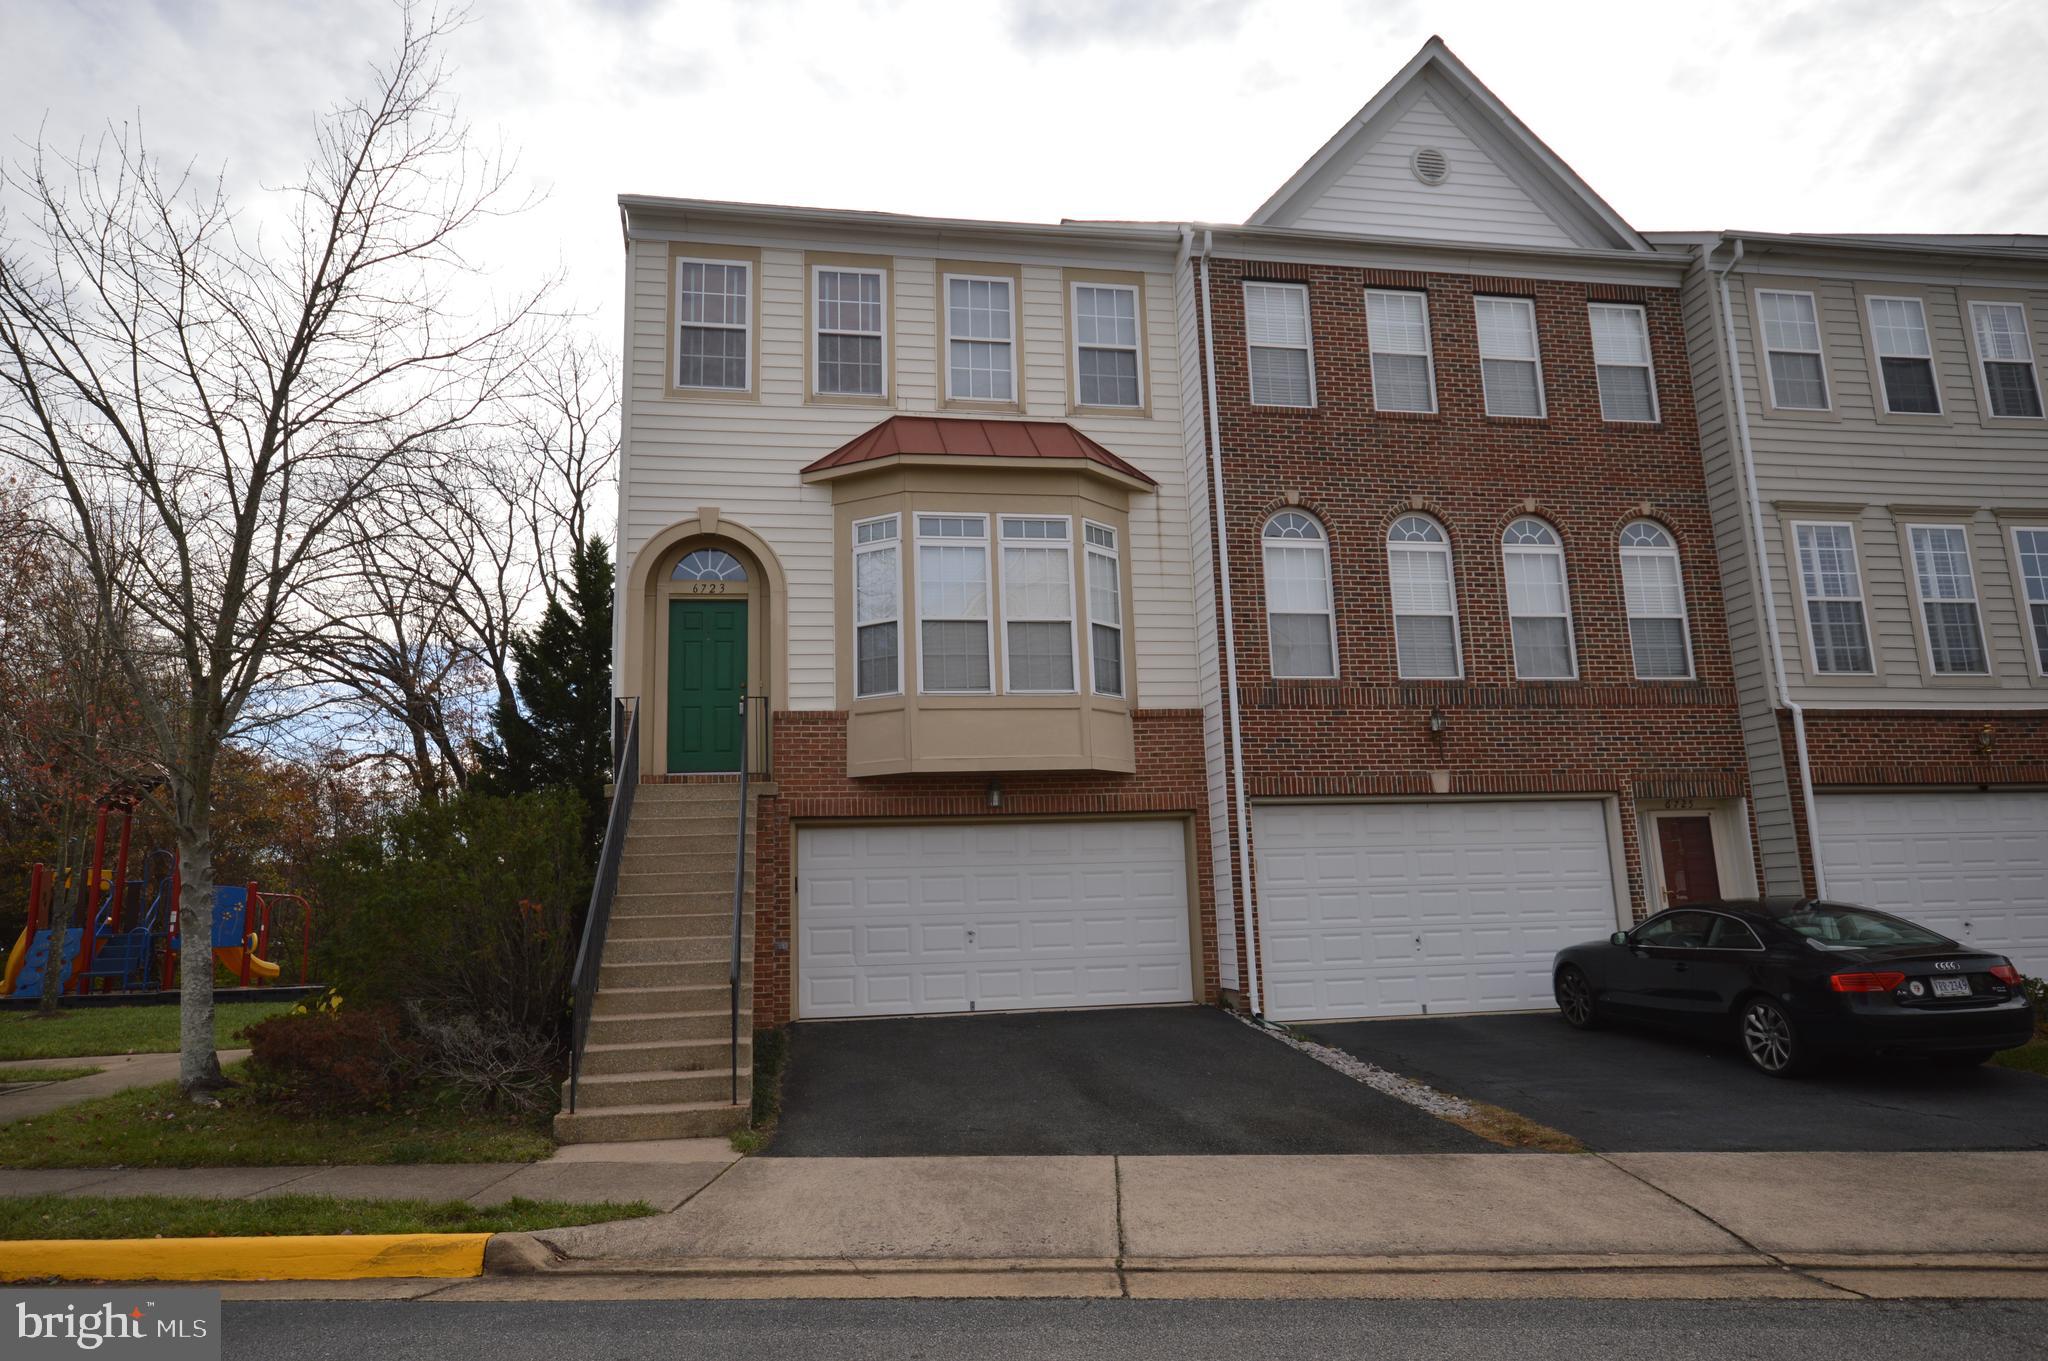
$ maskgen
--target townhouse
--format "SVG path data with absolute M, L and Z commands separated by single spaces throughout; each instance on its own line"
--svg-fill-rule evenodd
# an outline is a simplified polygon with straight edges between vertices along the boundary
M 1681 292 L 1686 265 L 1633 230 L 1434 39 L 1242 227 L 1205 229 L 1194 268 L 1203 356 L 1209 501 L 1199 506 L 1196 567 L 1207 646 L 1226 661 L 1210 682 L 1213 852 L 1226 931 L 1223 980 L 1252 1009 L 1279 1020 L 1468 1012 L 1548 1005 L 1554 951 L 1608 933 L 1676 900 L 1752 894 L 1759 882 L 1742 727 L 1718 586 L 1718 555 L 1689 378 Z
M 2048 432 L 2038 360 L 2048 333 L 2048 238 L 1941 236 L 1806 236 L 1715 232 L 1659 236 L 1659 245 L 1688 254 L 1685 313 L 1767 884 L 1778 893 L 1816 892 L 1891 909 L 2015 960 L 2031 975 L 2048 971 Z

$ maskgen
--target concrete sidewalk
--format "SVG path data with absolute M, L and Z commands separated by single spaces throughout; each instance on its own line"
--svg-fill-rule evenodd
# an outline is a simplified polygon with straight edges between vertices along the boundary
M 175 1052 L 0 1061 L 0 1082 L 5 1082 L 7 1072 L 31 1069 L 97 1067 L 105 1070 L 92 1076 L 42 1084 L 0 1094 L 0 1124 L 29 1118 L 77 1103 L 136 1087 L 176 1080 L 180 1056 Z M 224 1066 L 248 1057 L 248 1049 L 220 1050 L 219 1059 Z
M 1019 1268 L 1057 1270 L 1359 1270 L 1391 1263 L 1539 1261 L 1773 1267 L 2001 1263 L 2048 1268 L 2048 1152 L 1935 1154 L 1345 1155 L 1303 1156 L 804 1159 L 746 1159 L 667 1216 L 531 1235 L 533 1271 L 764 1272 L 856 1267 L 915 1269 Z
M 152 1195 L 252 1199 L 284 1195 L 313 1195 L 355 1199 L 462 1200 L 483 1207 L 516 1198 L 581 1203 L 644 1201 L 661 1211 L 672 1211 L 725 1172 L 738 1157 L 724 1140 L 678 1140 L 623 1144 L 590 1144 L 565 1147 L 553 1158 L 535 1163 L 124 1169 L 0 1169 L 0 1196 L 59 1194 L 104 1197 Z

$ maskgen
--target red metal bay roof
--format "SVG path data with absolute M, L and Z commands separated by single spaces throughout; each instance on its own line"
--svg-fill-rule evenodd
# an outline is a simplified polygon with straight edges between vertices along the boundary
M 1005 419 L 974 419 L 894 415 L 803 469 L 808 474 L 896 456 L 940 456 L 1025 459 L 1086 460 L 1151 487 L 1155 480 L 1067 423 Z

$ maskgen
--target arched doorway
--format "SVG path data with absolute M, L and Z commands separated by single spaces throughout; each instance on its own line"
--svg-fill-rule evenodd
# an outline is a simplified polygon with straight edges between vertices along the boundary
M 752 673 L 750 611 L 751 577 L 741 560 L 725 548 L 708 545 L 684 551 L 663 582 L 657 618 L 657 697 L 660 702 L 662 768 L 669 773 L 735 773 L 740 767 L 745 740 L 744 705 Z

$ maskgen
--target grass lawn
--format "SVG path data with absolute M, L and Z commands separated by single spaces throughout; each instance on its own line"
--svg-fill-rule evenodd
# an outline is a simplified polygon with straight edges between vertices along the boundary
M 195 1197 L 83 1197 L 47 1195 L 0 1199 L 0 1239 L 172 1238 L 325 1234 L 460 1233 L 529 1231 L 653 1215 L 654 1208 L 642 1202 L 582 1204 L 516 1199 L 485 1209 L 459 1201 L 387 1201 L 287 1195 L 251 1200 L 219 1200 Z
M 2048 1031 L 2037 1031 L 2035 1038 L 2028 1044 L 1998 1054 L 1991 1061 L 1994 1065 L 2048 1076 Z
M 393 1112 L 317 1117 L 258 1102 L 246 1087 L 223 1091 L 219 1109 L 197 1106 L 181 1096 L 173 1082 L 118 1093 L 0 1126 L 0 1168 L 253 1166 L 500 1162 L 528 1162 L 546 1157 L 554 1148 L 545 1117 L 496 1118 L 431 1103 Z
M 64 1081 L 94 1075 L 106 1070 L 93 1066 L 39 1066 L 33 1067 L 8 1069 L 0 1068 L 0 1085 Z
M 170 1004 L 114 1007 L 70 1008 L 49 1020 L 22 1011 L 0 1015 L 0 1060 L 53 1058 L 178 1051 L 179 1006 Z M 292 1003 L 239 1002 L 217 1005 L 215 1015 L 215 1044 L 222 1048 L 240 1047 L 236 1034 L 254 1021 L 291 1009 Z

